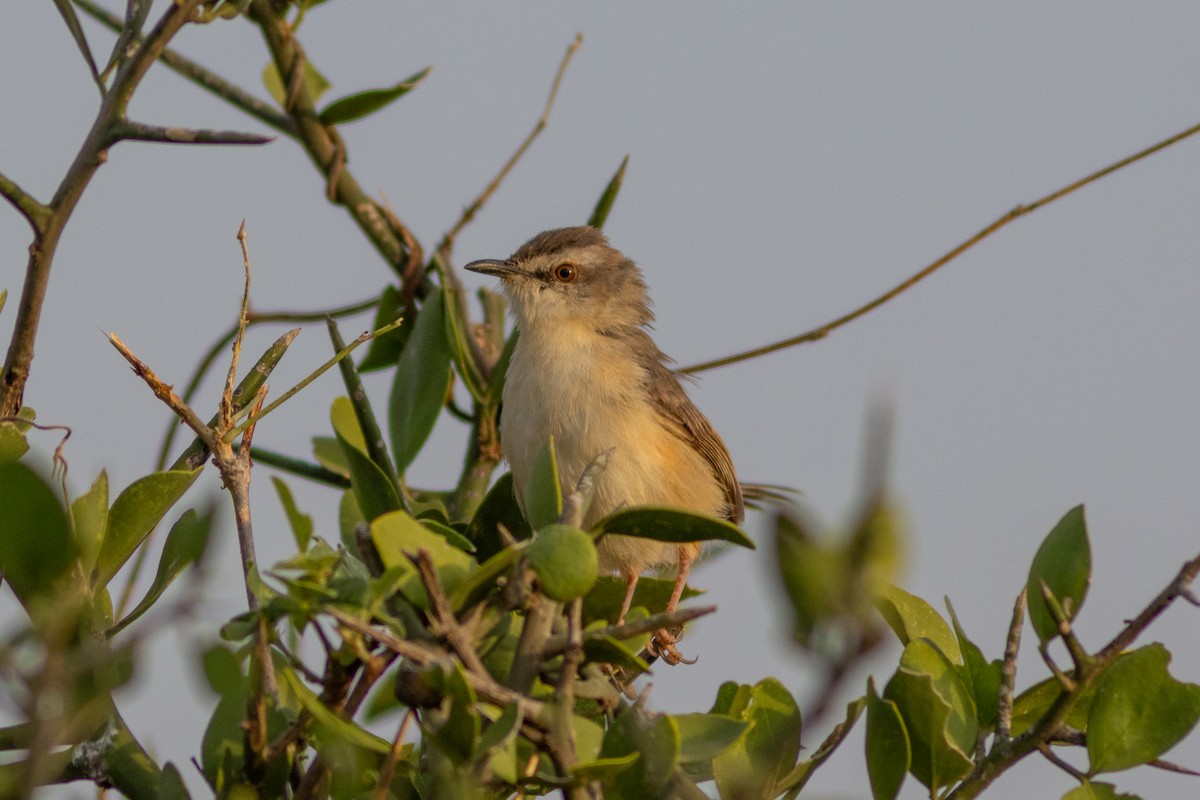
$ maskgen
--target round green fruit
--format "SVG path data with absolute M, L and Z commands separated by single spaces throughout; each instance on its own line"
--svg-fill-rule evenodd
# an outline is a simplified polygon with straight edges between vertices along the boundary
M 591 536 L 576 527 L 559 524 L 552 524 L 539 529 L 531 541 L 526 552 L 532 567 L 537 575 L 542 592 L 551 599 L 565 602 L 582 596 L 589 591 L 597 579 L 598 569 L 597 553 Z

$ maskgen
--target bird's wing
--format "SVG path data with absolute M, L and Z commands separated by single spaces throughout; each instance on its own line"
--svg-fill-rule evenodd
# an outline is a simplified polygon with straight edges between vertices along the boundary
M 722 440 L 709 421 L 690 399 L 674 374 L 658 358 L 648 357 L 643 362 L 648 376 L 647 387 L 654 403 L 678 435 L 693 446 L 709 462 L 715 476 L 723 486 L 728 508 L 727 518 L 736 523 L 740 523 L 744 514 L 744 505 L 741 487 L 736 476 L 732 460 Z

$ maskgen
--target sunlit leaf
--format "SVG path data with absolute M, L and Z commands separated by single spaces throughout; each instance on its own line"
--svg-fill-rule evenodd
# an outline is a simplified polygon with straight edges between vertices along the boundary
M 927 638 L 955 664 L 963 664 L 963 658 L 955 634 L 937 611 L 926 601 L 895 586 L 889 586 L 882 590 L 875 599 L 875 605 L 903 645 L 907 645 L 922 638 Z
M 605 735 L 600 755 L 607 759 L 619 758 L 634 754 L 638 756 L 638 761 L 609 778 L 612 793 L 618 797 L 629 798 L 658 797 L 680 761 L 680 735 L 677 723 L 669 716 L 648 714 L 639 705 L 629 707 L 618 716 Z
M 471 572 L 475 564 L 471 556 L 450 544 L 442 537 L 430 531 L 405 512 L 395 511 L 379 517 L 371 522 L 371 536 L 384 567 L 388 569 L 395 568 L 402 570 L 404 576 L 399 582 L 399 590 L 409 601 L 422 608 L 428 607 L 428 598 L 416 568 L 408 557 L 423 549 L 429 552 L 443 587 L 447 594 L 453 593 L 458 584 Z
M 334 400 L 331 410 L 331 419 L 337 439 L 350 470 L 352 488 L 359 506 L 368 520 L 402 507 L 396 486 L 367 454 L 365 441 L 351 402 L 347 397 L 339 397 Z
M 109 511 L 106 534 L 100 549 L 92 579 L 94 587 L 106 586 L 146 537 L 197 478 L 202 468 L 191 471 L 166 471 L 151 474 L 137 480 L 123 491 L 113 503 Z
M 737 741 L 713 760 L 713 771 L 718 789 L 723 797 L 771 797 L 778 783 L 790 772 L 799 755 L 802 725 L 800 710 L 794 698 L 776 678 L 766 678 L 751 688 L 745 705 L 731 709 L 730 716 L 750 723 L 749 727 Z
M 326 79 L 307 58 L 303 60 L 303 76 L 302 81 L 314 105 L 330 86 Z M 274 100 L 283 108 L 286 104 L 286 91 L 284 83 L 273 60 L 265 66 L 262 75 L 263 85 Z
M 557 522 L 562 512 L 562 491 L 554 443 L 552 436 L 543 446 L 534 460 L 527 483 L 522 489 L 523 501 L 525 513 L 531 527 L 535 530 L 549 524 Z
M 71 512 L 75 541 L 79 550 L 81 566 L 85 575 L 90 574 L 95 565 L 106 531 L 109 511 L 108 498 L 108 480 L 106 471 L 102 470 L 89 490 L 71 502 Z
M 623 159 L 618 169 L 610 179 L 597 202 L 586 224 L 598 228 L 603 228 L 622 185 L 629 158 L 627 154 Z
M 1032 562 L 1027 584 L 1028 617 L 1043 644 L 1058 635 L 1058 626 L 1045 601 L 1042 587 L 1043 581 L 1058 602 L 1069 620 L 1074 619 L 1084 601 L 1091 578 L 1091 555 L 1083 506 L 1077 506 L 1068 512 L 1055 526 L 1043 541 Z
M 1186 736 L 1200 719 L 1200 686 L 1175 680 L 1166 670 L 1171 656 L 1163 645 L 1154 643 L 1122 656 L 1107 671 L 1099 682 L 1088 716 L 1087 745 L 1092 773 L 1119 771 L 1157 759 Z

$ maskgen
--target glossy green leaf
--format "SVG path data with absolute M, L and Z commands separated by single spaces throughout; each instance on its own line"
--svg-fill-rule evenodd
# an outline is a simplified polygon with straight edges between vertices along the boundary
M 390 87 L 362 91 L 333 101 L 320 112 L 319 117 L 322 123 L 329 125 L 343 124 L 363 118 L 385 107 L 409 92 L 425 78 L 433 67 L 428 67 Z
M 557 522 L 562 512 L 562 491 L 553 436 L 543 446 L 535 458 L 532 466 L 527 484 L 522 488 L 523 504 L 526 516 L 532 529 L 536 530 L 546 525 Z
M 317 69 L 309 59 L 303 59 L 303 83 L 315 104 L 330 86 L 329 82 Z M 284 83 L 273 60 L 265 66 L 261 76 L 264 87 L 275 101 L 283 108 L 286 104 L 286 91 Z
M 1062 607 L 1068 619 L 1074 619 L 1084 601 L 1091 578 L 1091 555 L 1083 506 L 1077 506 L 1068 512 L 1044 539 L 1032 562 L 1027 585 L 1028 612 L 1030 621 L 1043 644 L 1058 635 L 1058 626 L 1046 604 L 1042 588 L 1043 581 Z
M 363 373 L 391 367 L 397 363 L 404 346 L 414 326 L 406 323 L 391 331 L 371 339 L 368 345 L 366 354 L 357 365 L 358 372 Z M 391 323 L 401 316 L 403 309 L 399 290 L 395 286 L 389 285 L 382 290 L 371 330 L 377 330 Z
M 875 598 L 876 607 L 902 643 L 906 645 L 923 638 L 928 639 L 955 664 L 963 664 L 963 659 L 956 636 L 944 619 L 928 602 L 895 586 L 887 586 Z
M 109 510 L 106 533 L 98 555 L 91 582 L 95 588 L 106 586 L 146 537 L 197 478 L 203 468 L 192 471 L 166 471 L 151 474 L 137 480 L 120 493 Z
M 198 514 L 193 508 L 182 515 L 172 528 L 164 545 L 154 580 L 146 594 L 136 607 L 110 631 L 110 635 L 116 634 L 138 618 L 153 605 L 180 573 L 188 566 L 201 560 L 206 548 L 212 524 L 212 513 Z
M 725 541 L 755 550 L 753 542 L 733 523 L 719 518 L 679 508 L 666 506 L 641 506 L 617 511 L 597 524 L 593 532 L 612 533 L 673 543 L 704 541 Z
M 306 711 L 313 716 L 318 735 L 340 739 L 371 752 L 386 754 L 390 749 L 390 743 L 383 739 L 367 731 L 358 725 L 339 716 L 327 706 L 321 700 L 289 667 L 279 670 L 288 688 Z
M 479 752 L 485 752 L 501 746 L 515 737 L 519 731 L 521 720 L 520 711 L 515 703 L 506 704 L 501 713 L 483 730 L 478 743 Z
M 1167 670 L 1171 655 L 1162 644 L 1154 643 L 1122 656 L 1106 672 L 1098 684 L 1088 717 L 1087 744 L 1092 773 L 1119 771 L 1157 759 L 1186 736 L 1200 719 L 1200 686 L 1175 680 Z
M 964 657 L 965 670 L 961 673 L 974 698 L 980 727 L 990 730 L 994 727 L 997 719 L 1002 673 L 1002 662 L 998 660 L 987 661 L 979 647 L 968 638 L 947 598 L 947 604 L 955 634 Z
M 471 323 L 461 294 L 454 282 L 447 281 L 443 288 L 444 299 L 443 303 L 446 343 L 463 385 L 468 391 L 475 402 L 484 403 L 487 393 L 487 379 L 483 376 L 471 342 Z
M 102 469 L 90 489 L 71 502 L 71 514 L 75 541 L 79 551 L 80 562 L 85 575 L 90 574 L 95 565 L 106 532 L 109 509 L 108 500 L 108 480 L 106 471 Z
M 422 608 L 428 608 L 428 598 L 416 568 L 408 557 L 423 549 L 429 552 L 444 590 L 450 596 L 476 565 L 471 556 L 450 544 L 442 537 L 430 531 L 405 512 L 395 511 L 379 517 L 371 522 L 371 536 L 385 569 L 398 568 L 403 575 L 398 584 L 399 591 L 411 602 Z
M 271 480 L 283 507 L 294 537 L 298 551 L 302 552 L 306 550 L 314 529 L 314 524 L 311 515 L 301 512 L 296 505 L 292 492 L 285 482 L 277 476 L 272 476 Z
M 680 735 L 677 723 L 669 716 L 649 714 L 636 705 L 629 707 L 618 716 L 605 735 L 600 754 L 602 758 L 611 759 L 637 754 L 638 760 L 606 781 L 605 796 L 633 799 L 657 797 L 666 785 L 679 763 L 680 747 Z
M 793 768 L 799 754 L 802 727 L 800 709 L 787 689 L 776 678 L 766 678 L 750 689 L 747 705 L 739 709 L 731 709 L 731 716 L 749 722 L 750 726 L 736 742 L 713 760 L 713 772 L 721 797 L 773 797 L 776 786 Z
M 623 159 L 618 169 L 610 179 L 597 202 L 586 224 L 596 228 L 603 228 L 622 185 L 629 159 L 627 154 Z
M 608 664 L 619 669 L 623 669 L 632 674 L 641 674 L 649 669 L 649 664 L 641 659 L 636 651 L 619 640 L 606 636 L 594 638 L 587 638 L 584 643 L 584 653 L 587 661 L 595 663 Z
M 1105 783 L 1095 783 L 1087 781 L 1063 795 L 1062 800 L 1140 800 L 1139 796 L 1125 793 L 1118 793 L 1116 788 L 1113 784 Z
M 331 410 L 331 419 L 337 439 L 350 470 L 352 488 L 359 507 L 369 521 L 385 513 L 401 509 L 402 505 L 395 485 L 367 454 L 365 442 L 350 400 L 345 397 L 339 397 L 334 400 Z
M 565 602 L 583 596 L 592 588 L 598 578 L 598 558 L 596 548 L 591 536 L 579 529 L 562 524 L 552 524 L 541 527 L 534 535 L 525 552 L 531 566 L 537 575 L 540 589 L 550 599 Z
M 475 544 L 478 557 L 481 561 L 491 557 L 505 547 L 498 530 L 501 525 L 517 540 L 529 539 L 532 532 L 517 503 L 511 472 L 505 472 L 495 483 L 478 507 L 468 527 L 466 536 Z
M 886 686 L 883 697 L 895 703 L 908 733 L 911 747 L 911 773 L 934 793 L 965 775 L 970 770 L 978 731 L 974 701 L 956 668 L 939 648 L 927 639 L 917 639 L 907 645 L 901 657 L 899 668 Z
M 400 356 L 389 398 L 389 434 L 397 470 L 402 474 L 417 455 L 433 428 L 444 404 L 451 380 L 451 354 L 446 342 L 444 301 L 441 292 L 431 292 L 421 307 L 408 340 Z
M 679 728 L 681 745 L 680 754 L 680 763 L 687 764 L 712 760 L 733 745 L 751 724 L 747 721 L 720 714 L 690 713 L 673 716 Z
M 899 709 L 895 703 L 877 695 L 873 679 L 869 679 L 867 699 L 867 725 L 865 745 L 867 769 L 874 800 L 894 800 L 898 795 L 911 763 L 912 750 L 908 734 Z
M 54 582 L 75 562 L 76 554 L 67 519 L 52 488 L 28 467 L 18 463 L 0 466 L 0 573 L 25 605 L 36 595 L 51 589 Z

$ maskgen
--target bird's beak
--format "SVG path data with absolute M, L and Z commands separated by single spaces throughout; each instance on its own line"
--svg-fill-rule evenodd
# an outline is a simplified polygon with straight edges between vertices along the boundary
M 465 265 L 464 269 L 471 271 L 504 279 L 508 279 L 523 274 L 511 260 L 489 260 L 485 259 L 472 262 Z

